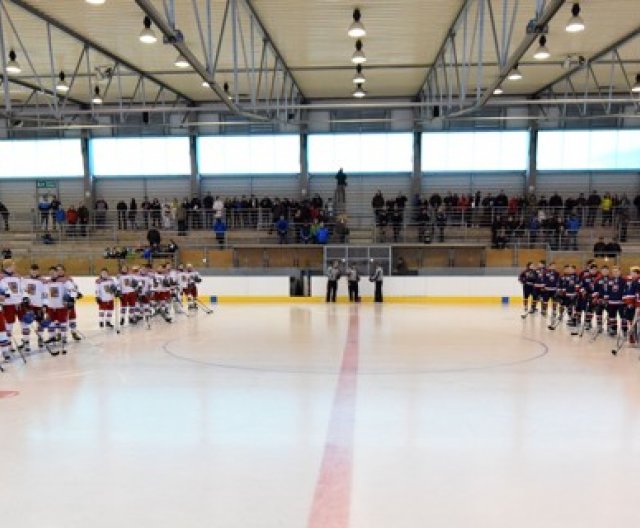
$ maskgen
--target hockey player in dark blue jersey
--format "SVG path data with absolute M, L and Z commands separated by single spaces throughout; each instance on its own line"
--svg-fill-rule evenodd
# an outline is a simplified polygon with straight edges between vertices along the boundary
M 532 306 L 530 313 L 534 313 L 537 312 L 537 306 L 539 301 L 542 301 L 543 297 L 544 287 L 545 286 L 544 279 L 547 271 L 546 262 L 545 260 L 540 260 L 537 265 L 535 270 L 536 272 L 536 277 L 534 283 Z M 541 314 L 546 316 L 546 313 Z
M 552 317 L 555 318 L 557 311 L 557 292 L 560 279 L 560 276 L 556 268 L 556 263 L 551 262 L 546 270 L 543 279 L 544 286 L 542 290 L 542 296 L 541 315 L 546 316 L 548 312 L 548 306 L 550 300 L 552 304 Z
M 519 274 L 519 281 L 523 287 L 523 306 L 524 310 L 523 319 L 527 313 L 533 313 L 528 311 L 529 305 L 529 298 L 533 299 L 534 290 L 534 286 L 537 279 L 537 273 L 532 262 L 528 262 L 525 269 Z
M 624 307 L 623 297 L 626 280 L 621 275 L 621 271 L 618 265 L 612 268 L 612 275 L 606 280 L 606 284 L 600 294 L 604 297 L 606 303 L 607 317 L 608 318 L 607 325 L 609 335 L 613 337 L 617 335 L 618 331 L 618 317 L 622 321 L 623 317 Z

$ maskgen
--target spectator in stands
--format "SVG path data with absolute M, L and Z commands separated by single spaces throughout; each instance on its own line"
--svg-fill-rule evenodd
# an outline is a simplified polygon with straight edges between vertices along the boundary
M 192 212 L 192 227 L 195 229 L 202 229 L 202 220 L 201 216 L 202 212 L 202 202 L 198 196 L 194 195 L 192 199 L 190 204 Z
M 553 214 L 560 214 L 563 206 L 563 200 L 561 196 L 556 192 L 550 197 L 549 201 L 549 205 L 553 210 Z
M 53 228 L 55 229 L 57 225 L 58 218 L 58 211 L 59 211 L 61 207 L 61 203 L 57 197 L 56 195 L 53 195 L 50 202 L 50 207 L 51 215 L 53 223 Z
M 0 255 L 1 255 L 3 259 L 12 259 L 12 252 L 10 248 L 8 247 L 3 247 L 0 251 Z
M 334 206 L 333 202 L 331 198 L 328 198 L 326 203 L 325 205 L 325 209 L 324 213 L 326 218 L 331 220 L 334 216 Z
M 316 238 L 316 242 L 319 244 L 327 244 L 329 240 L 330 235 L 328 227 L 323 223 L 321 222 L 317 231 Z
M 578 250 L 578 246 L 577 241 L 578 236 L 581 225 L 579 218 L 575 214 L 571 214 L 565 221 L 566 245 L 566 249 L 572 249 L 576 251 Z
M 99 198 L 96 202 L 94 206 L 95 212 L 96 210 L 95 217 L 97 226 L 104 226 L 106 222 L 106 216 L 108 209 L 108 204 L 103 198 Z
M 149 229 L 150 212 L 151 208 L 151 204 L 147 196 L 145 196 L 143 201 L 141 204 L 141 208 L 142 212 L 144 229 L 147 230 Z
M 440 206 L 436 213 L 435 222 L 438 229 L 438 241 L 442 244 L 444 241 L 444 234 L 447 221 L 447 217 L 444 208 L 444 206 Z
M 640 218 L 640 193 L 638 194 L 637 194 L 633 201 L 633 204 L 636 208 L 636 216 L 639 220 Z
M 64 208 L 62 208 L 60 203 L 57 210 L 52 215 L 54 222 L 54 228 L 59 229 L 60 233 L 63 233 L 66 218 L 66 214 Z
M 79 218 L 78 212 L 72 204 L 67 210 L 66 216 L 68 228 L 68 237 L 76 237 L 76 225 L 78 224 Z
M 287 243 L 289 224 L 282 213 L 275 223 L 275 228 L 278 236 L 279 244 L 285 244 Z
M 118 230 L 127 230 L 127 203 L 122 199 L 118 201 L 116 206 L 118 222 Z
M 335 232 L 338 237 L 338 241 L 342 244 L 346 243 L 347 237 L 349 233 L 349 229 L 347 225 L 347 220 L 344 215 L 340 215 L 337 220 L 335 227 Z
M 594 257 L 598 258 L 599 257 L 605 257 L 607 254 L 607 245 L 604 240 L 604 237 L 601 236 L 595 244 L 593 248 Z
M 602 213 L 602 226 L 608 225 L 612 225 L 613 219 L 612 217 L 613 213 L 613 200 L 610 193 L 606 192 L 603 197 L 600 205 Z
M 216 219 L 221 218 L 223 218 L 224 214 L 224 203 L 219 196 L 216 196 L 213 205 L 214 216 Z
M 403 212 L 397 207 L 391 211 L 391 221 L 393 232 L 393 238 L 394 242 L 398 242 L 403 223 Z
M 418 227 L 418 241 L 425 243 L 431 243 L 431 232 L 430 223 L 431 219 L 426 205 L 422 205 L 416 219 Z
M 41 239 L 42 243 L 46 245 L 50 245 L 55 243 L 55 241 L 52 235 L 47 231 L 42 235 Z
M 213 227 L 214 232 L 219 245 L 220 250 L 224 248 L 225 242 L 227 227 L 221 216 L 220 218 L 216 218 Z
M 214 216 L 213 215 L 213 209 L 214 199 L 210 191 L 206 195 L 203 199 L 202 203 L 204 211 L 205 217 L 205 226 L 209 226 L 213 225 Z
M 630 220 L 629 215 L 630 215 L 629 208 L 624 206 L 620 206 L 617 218 L 618 228 L 620 235 L 620 242 L 626 242 L 628 234 L 628 225 Z
M 161 236 L 158 230 L 154 226 L 148 230 L 146 238 L 153 252 L 155 252 L 159 250 L 161 242 Z
M 160 228 L 162 220 L 162 206 L 160 202 L 157 198 L 154 198 L 151 203 L 150 206 L 151 226 L 154 228 Z
M 49 226 L 49 220 L 51 205 L 48 199 L 47 195 L 42 195 L 39 200 L 38 207 L 39 212 L 40 216 L 41 229 L 48 230 Z
M 130 201 L 129 208 L 128 216 L 130 227 L 133 231 L 138 229 L 137 222 L 137 204 L 136 199 L 132 197 Z
M 617 240 L 615 238 L 606 244 L 606 256 L 610 258 L 614 258 L 621 254 L 621 247 Z
M 87 226 L 89 223 L 90 217 L 90 213 L 88 208 L 83 204 L 78 209 L 78 218 L 80 226 L 80 236 L 87 236 Z
M 10 214 L 8 209 L 7 208 L 4 203 L 0 202 L 0 218 L 1 216 L 4 224 L 4 230 L 7 231 L 9 230 L 9 218 Z
M 171 202 L 165 199 L 165 200 L 162 204 L 161 210 L 162 214 L 162 227 L 166 230 L 171 229 L 172 225 L 172 221 L 171 219 L 172 215 L 171 211 L 172 207 Z
M 408 199 L 401 191 L 399 191 L 397 197 L 396 195 L 395 204 L 397 210 L 403 211 L 406 207 L 406 206 Z
M 176 214 L 177 228 L 178 232 L 178 236 L 186 236 L 187 226 L 187 209 L 185 203 L 183 203 L 178 206 Z
M 340 206 L 346 203 L 346 198 L 347 176 L 341 167 L 335 177 L 337 183 L 336 190 L 336 200 L 339 206 Z
M 599 208 L 602 202 L 601 198 L 598 194 L 596 190 L 593 190 L 589 196 L 587 200 L 587 227 L 593 227 L 595 223 L 595 219 Z
M 429 199 L 429 205 L 435 210 L 437 210 L 443 203 L 443 201 L 440 195 L 436 191 Z
M 385 208 L 385 201 L 382 193 L 379 189 L 375 194 L 372 200 L 371 204 L 377 221 L 381 211 Z
M 307 222 L 301 225 L 300 232 L 299 231 L 300 242 L 304 244 L 308 244 L 312 240 L 311 231 L 311 225 Z
M 500 209 L 499 214 L 504 214 L 505 211 L 508 206 L 508 199 L 504 191 L 505 190 L 500 190 L 499 194 L 496 197 L 494 201 L 494 207 Z

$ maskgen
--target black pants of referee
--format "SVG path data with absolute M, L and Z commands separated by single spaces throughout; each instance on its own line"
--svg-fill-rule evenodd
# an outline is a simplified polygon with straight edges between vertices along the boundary
M 359 297 L 359 286 L 357 281 L 349 281 L 348 284 L 349 300 L 352 302 L 359 302 L 360 298 Z
M 327 284 L 326 301 L 327 302 L 336 302 L 336 300 L 338 281 L 336 280 L 328 280 Z
M 383 301 L 382 286 L 383 285 L 382 281 L 376 281 L 375 284 L 374 302 L 378 303 L 382 303 Z

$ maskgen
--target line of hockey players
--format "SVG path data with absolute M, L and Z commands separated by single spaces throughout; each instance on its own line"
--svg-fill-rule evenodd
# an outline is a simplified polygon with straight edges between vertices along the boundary
M 567 265 L 561 271 L 557 269 L 555 263 L 548 264 L 543 260 L 536 264 L 529 262 L 518 278 L 523 287 L 524 318 L 531 314 L 537 313 L 540 306 L 540 315 L 550 317 L 548 328 L 554 331 L 566 315 L 568 325 L 572 330 L 572 335 L 582 335 L 586 330 L 594 341 L 600 333 L 604 333 L 606 317 L 606 328 L 609 336 L 618 338 L 619 347 L 611 352 L 616 353 L 625 341 L 635 345 L 637 338 L 637 313 L 640 306 L 640 267 L 632 267 L 627 275 L 616 265 L 610 267 L 606 264 L 600 267 L 592 259 L 588 262 L 586 268 L 579 273 L 575 265 Z
M 67 339 L 69 332 L 74 340 L 79 341 L 84 337 L 77 327 L 76 301 L 83 297 L 77 285 L 62 265 L 53 266 L 43 273 L 37 264 L 32 264 L 26 276 L 17 275 L 13 260 L 4 259 L 0 276 L 0 351 L 5 361 L 10 361 L 17 351 L 26 363 L 25 354 L 32 351 L 31 337 L 34 333 L 37 338 L 37 349 L 46 349 L 53 355 L 66 354 Z M 106 269 L 102 270 L 96 281 L 96 298 L 99 314 L 99 326 L 117 329 L 126 323 L 133 324 L 146 319 L 148 329 L 151 318 L 157 315 L 171 323 L 171 311 L 187 315 L 182 308 L 182 299 L 186 297 L 188 310 L 201 309 L 210 314 L 210 309 L 198 300 L 197 284 L 201 282 L 200 274 L 189 264 L 173 269 L 169 263 L 153 269 L 150 265 L 129 268 L 123 265 L 118 276 L 111 277 Z

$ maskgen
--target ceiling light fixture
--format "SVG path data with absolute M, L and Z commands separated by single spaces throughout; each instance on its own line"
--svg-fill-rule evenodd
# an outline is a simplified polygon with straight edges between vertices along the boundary
M 179 68 L 188 68 L 190 65 L 188 61 L 186 59 L 181 53 L 176 59 L 174 62 L 174 65 Z
M 205 88 L 209 88 L 210 86 L 210 84 L 205 80 L 203 80 L 201 84 L 201 86 Z
M 139 36 L 139 40 L 143 43 L 148 44 L 153 44 L 157 42 L 157 38 L 154 31 L 150 28 L 152 23 L 151 20 L 148 16 L 144 16 L 143 23 L 144 27 Z
M 358 64 L 356 69 L 356 73 L 353 78 L 353 83 L 356 84 L 362 84 L 366 82 L 366 79 L 362 71 L 362 65 Z
M 639 72 L 636 76 L 636 81 L 631 91 L 634 93 L 640 93 L 640 74 Z
M 580 17 L 580 11 L 581 11 L 579 3 L 574 3 L 571 10 L 572 16 L 568 22 L 565 28 L 567 32 L 572 33 L 582 32 L 585 28 L 584 20 Z
M 514 67 L 511 71 L 508 76 L 508 79 L 512 81 L 516 81 L 520 80 L 524 77 L 523 76 L 519 70 L 517 62 Z
M 349 37 L 356 38 L 360 38 L 366 36 L 366 31 L 363 25 L 360 20 L 361 18 L 361 12 L 357 7 L 353 12 L 353 21 L 349 28 L 347 33 Z
M 539 40 L 539 46 L 533 56 L 537 60 L 545 60 L 550 57 L 550 53 L 546 45 L 547 41 L 546 36 L 542 35 Z
M 494 95 L 502 95 L 504 92 L 502 88 L 500 87 L 496 87 L 493 92 Z
M 86 3 L 94 5 L 101 5 L 105 3 L 105 0 L 86 0 Z
M 355 44 L 356 51 L 353 53 L 351 61 L 355 64 L 361 64 L 365 63 L 367 59 L 362 50 L 363 45 L 361 40 L 357 40 Z
M 56 84 L 56 90 L 61 93 L 67 93 L 70 89 L 70 88 L 65 79 L 65 75 L 63 71 L 61 71 L 59 75 L 59 79 Z
M 9 74 L 18 74 L 22 71 L 19 63 L 17 60 L 17 56 L 14 50 L 12 49 L 9 54 L 9 60 L 6 65 L 6 72 Z
M 100 94 L 100 89 L 97 85 L 94 89 L 94 95 L 92 99 L 92 103 L 96 105 L 100 105 L 103 104 L 103 100 Z
M 366 95 L 366 93 L 362 87 L 362 85 L 361 84 L 357 84 L 356 90 L 353 92 L 353 96 L 356 98 L 364 98 Z

